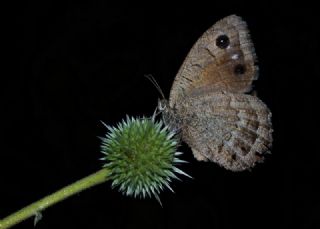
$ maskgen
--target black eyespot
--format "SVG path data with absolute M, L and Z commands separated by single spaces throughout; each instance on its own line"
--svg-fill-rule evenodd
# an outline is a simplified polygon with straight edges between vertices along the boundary
M 245 73 L 246 71 L 246 67 L 244 65 L 240 64 L 239 64 L 235 66 L 234 69 L 234 73 L 237 75 L 241 75 Z
M 217 37 L 216 40 L 216 44 L 219 48 L 224 49 L 228 47 L 230 43 L 230 41 L 227 35 L 221 35 Z
M 246 151 L 246 148 L 243 146 L 240 147 L 240 148 L 242 151 Z

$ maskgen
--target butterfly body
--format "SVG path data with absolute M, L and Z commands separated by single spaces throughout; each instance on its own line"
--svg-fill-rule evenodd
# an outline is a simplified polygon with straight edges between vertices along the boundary
M 231 15 L 217 22 L 202 35 L 189 52 L 174 81 L 170 94 L 169 101 L 161 101 L 161 107 L 164 120 L 172 129 L 180 131 L 182 140 L 190 146 L 196 159 L 203 161 L 213 161 L 227 169 L 234 171 L 241 171 L 251 168 L 258 162 L 263 162 L 264 154 L 268 152 L 272 144 L 272 135 L 271 112 L 263 102 L 255 96 L 247 94 L 252 89 L 252 82 L 258 78 L 258 70 L 254 48 L 250 38 L 246 23 L 239 16 Z

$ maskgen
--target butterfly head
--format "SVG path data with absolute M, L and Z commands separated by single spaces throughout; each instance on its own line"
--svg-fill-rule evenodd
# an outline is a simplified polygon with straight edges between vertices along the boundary
M 169 104 L 168 100 L 164 99 L 159 99 L 158 104 L 158 110 L 163 113 L 164 112 L 168 112 L 169 108 Z
M 171 129 L 169 130 L 176 132 L 180 132 L 181 128 L 181 125 L 182 121 L 179 117 L 175 109 L 170 107 L 168 100 L 164 99 L 159 99 L 158 103 L 158 107 L 157 107 L 162 116 L 162 119 L 165 124 L 166 125 Z

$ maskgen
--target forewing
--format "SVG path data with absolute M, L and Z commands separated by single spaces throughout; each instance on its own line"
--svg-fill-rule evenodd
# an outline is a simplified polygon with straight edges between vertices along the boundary
M 256 65 L 256 57 L 253 45 L 250 38 L 246 23 L 239 16 L 231 15 L 217 22 L 202 35 L 192 48 L 187 56 L 178 73 L 174 81 L 170 94 L 170 107 L 179 107 L 182 98 L 189 94 L 189 91 L 195 88 L 202 90 L 212 89 L 216 91 L 224 91 L 236 93 L 241 93 L 248 92 L 251 88 L 252 81 L 258 77 L 258 68 Z

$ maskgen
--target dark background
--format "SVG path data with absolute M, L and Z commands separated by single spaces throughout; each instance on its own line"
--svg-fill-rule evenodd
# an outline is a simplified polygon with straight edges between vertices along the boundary
M 186 153 L 181 157 L 191 163 L 179 167 L 195 178 L 191 179 L 182 177 L 183 181 L 173 181 L 174 194 L 167 190 L 161 194 L 162 208 L 155 199 L 139 200 L 123 196 L 116 190 L 112 190 L 109 182 L 88 190 L 46 210 L 36 228 L 241 228 L 315 228 L 319 220 L 320 207 L 319 194 L 315 187 L 319 182 L 318 170 L 319 151 L 316 128 L 316 110 L 319 104 L 316 100 L 319 72 L 319 41 L 317 37 L 317 13 L 314 6 L 305 7 L 288 5 L 282 8 L 271 4 L 256 2 L 249 5 L 235 4 L 225 4 L 223 0 L 188 8 L 111 8 L 102 1 L 87 4 L 65 3 L 23 3 L 11 9 L 7 19 L 8 31 L 1 35 L 9 40 L 2 45 L 10 50 L 1 75 L 1 112 L 5 116 L 1 119 L 0 188 L 0 218 L 72 182 L 98 170 L 101 166 L 100 141 L 96 136 L 102 136 L 106 131 L 99 119 L 113 126 L 127 115 L 134 116 L 151 115 L 155 109 L 159 95 L 155 88 L 143 75 L 150 74 L 154 76 L 168 97 L 173 79 L 190 48 L 200 35 L 217 20 L 234 13 L 244 18 L 248 24 L 259 60 L 260 78 L 255 84 L 260 98 L 269 106 L 273 113 L 274 135 L 274 148 L 264 164 L 259 165 L 250 172 L 234 173 L 225 170 L 213 163 L 200 163 L 194 159 L 189 148 L 184 144 L 180 150 Z M 33 220 L 28 219 L 15 228 L 33 228 Z

